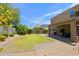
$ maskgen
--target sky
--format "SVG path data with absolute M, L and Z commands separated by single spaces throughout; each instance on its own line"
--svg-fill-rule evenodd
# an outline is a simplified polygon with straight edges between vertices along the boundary
M 21 24 L 23 24 L 27 26 L 28 27 L 32 27 L 43 24 L 50 24 L 50 22 L 51 18 L 61 13 L 71 7 L 75 5 L 76 4 L 70 3 L 13 3 L 13 5 L 12 3 L 13 7 L 21 9 L 20 10 L 20 17 L 21 15 L 20 20 Z

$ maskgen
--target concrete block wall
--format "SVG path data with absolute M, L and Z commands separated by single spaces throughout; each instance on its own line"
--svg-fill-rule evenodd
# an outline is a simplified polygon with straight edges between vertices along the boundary
M 15 28 L 11 27 L 9 28 L 8 26 L 8 30 L 5 30 L 10 34 L 15 32 Z M 0 34 L 4 33 L 5 31 L 3 27 L 1 25 L 0 27 Z

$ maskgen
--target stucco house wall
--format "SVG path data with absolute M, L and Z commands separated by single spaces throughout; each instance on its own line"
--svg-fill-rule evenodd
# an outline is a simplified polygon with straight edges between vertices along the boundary
M 72 10 L 79 11 L 79 4 L 67 10 L 56 16 L 51 19 L 51 24 L 56 24 L 64 22 L 71 21 L 72 19 L 69 14 L 69 11 Z M 78 18 L 78 20 L 79 20 L 79 19 Z
M 77 21 L 79 24 L 79 17 L 71 17 L 69 12 L 70 10 L 79 11 L 79 4 L 77 4 L 77 5 L 71 8 L 70 8 L 67 10 L 56 16 L 51 19 L 50 29 L 50 33 L 52 33 L 53 35 L 53 33 L 52 29 L 55 28 L 56 28 L 58 34 L 60 32 L 60 28 L 63 27 L 64 24 L 65 31 L 70 33 L 71 37 L 70 38 L 74 41 L 75 41 L 79 40 L 78 38 L 77 40 L 77 27 L 75 26 L 79 25 L 78 23 L 77 25 Z

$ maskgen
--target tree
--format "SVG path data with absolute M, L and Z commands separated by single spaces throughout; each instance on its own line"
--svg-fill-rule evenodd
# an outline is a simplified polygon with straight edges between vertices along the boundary
M 48 32 L 48 27 L 44 27 L 43 30 L 43 34 L 47 34 Z
M 34 32 L 38 34 L 40 32 L 39 28 L 41 27 L 39 24 L 37 25 L 33 28 Z
M 19 23 L 20 25 L 20 13 L 19 9 L 16 8 L 15 11 L 14 15 L 13 13 L 14 20 L 11 21 L 11 22 L 14 28 L 15 26 L 15 29 L 18 25 Z
M 18 9 L 17 8 L 13 8 L 10 4 L 5 4 L 1 3 L 0 6 L 0 25 L 2 25 L 3 26 L 5 31 L 7 31 L 7 29 L 9 26 L 13 26 L 19 23 L 20 18 L 20 14 L 18 13 L 20 13 Z
M 20 24 L 19 24 L 16 29 L 17 30 L 17 34 L 21 35 L 25 35 L 27 32 L 27 26 Z

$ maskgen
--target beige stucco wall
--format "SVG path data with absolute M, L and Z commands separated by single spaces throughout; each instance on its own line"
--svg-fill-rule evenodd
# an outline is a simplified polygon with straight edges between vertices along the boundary
M 57 30 L 57 34 L 60 34 L 60 30 L 62 27 L 62 25 L 64 25 L 65 31 L 66 33 L 70 33 L 71 37 L 71 41 L 73 41 L 77 42 L 79 39 L 77 39 L 77 33 L 76 22 L 78 21 L 71 21 L 67 23 L 63 23 L 60 25 L 61 24 L 56 24 L 52 26 L 51 27 L 51 31 L 54 26 Z M 52 30 L 51 33 L 52 34 L 53 34 Z
M 79 4 L 77 5 L 76 6 L 69 9 L 58 15 L 51 19 L 51 24 L 55 24 L 64 22 L 72 20 L 72 19 L 69 14 L 69 10 L 72 10 L 79 11 Z M 79 19 L 79 18 L 77 19 L 78 21 Z
M 70 27 L 71 21 L 67 21 L 69 22 L 66 22 L 55 24 L 51 26 L 51 30 L 52 28 L 56 28 L 56 29 L 59 34 L 61 27 L 62 29 L 63 24 L 65 26 L 63 27 L 67 30 L 65 30 L 68 34 L 70 31 Z
M 60 33 L 60 30 L 62 27 L 67 30 L 65 30 L 66 33 L 70 33 L 70 24 L 66 24 L 68 25 L 64 25 L 64 27 L 62 26 L 58 26 L 57 29 L 57 33 Z
M 59 31 L 62 25 L 65 25 L 70 24 L 70 26 L 65 27 L 66 31 L 66 32 L 70 32 L 71 34 L 71 39 L 72 41 L 76 41 L 79 40 L 78 38 L 77 40 L 77 32 L 76 23 L 78 22 L 79 24 L 79 17 L 75 17 L 75 20 L 71 20 L 74 18 L 71 18 L 69 14 L 69 10 L 72 10 L 79 11 L 79 4 L 69 9 L 58 15 L 51 19 L 51 26 L 52 24 L 51 29 L 54 27 L 58 28 L 57 29 L 58 34 L 59 32 Z M 51 32 L 52 34 L 52 31 Z

